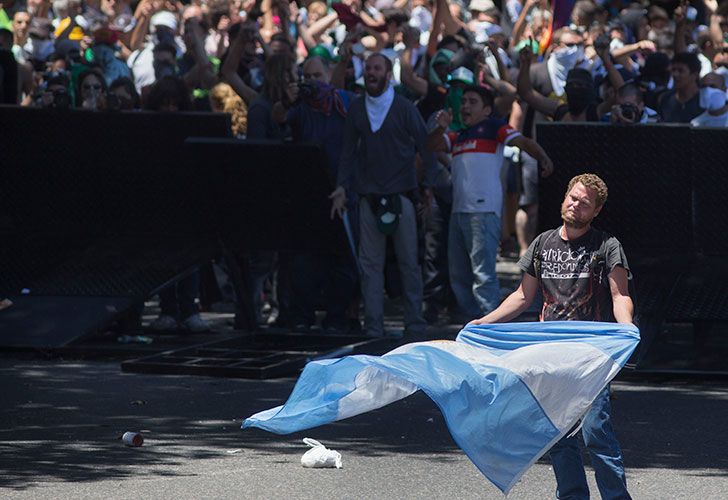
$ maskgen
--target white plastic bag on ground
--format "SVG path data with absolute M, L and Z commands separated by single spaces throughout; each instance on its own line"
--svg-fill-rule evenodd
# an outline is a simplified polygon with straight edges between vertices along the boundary
M 327 449 L 323 444 L 311 438 L 304 438 L 303 442 L 311 447 L 302 457 L 301 460 L 302 466 L 306 468 L 342 468 L 341 454 L 336 451 Z

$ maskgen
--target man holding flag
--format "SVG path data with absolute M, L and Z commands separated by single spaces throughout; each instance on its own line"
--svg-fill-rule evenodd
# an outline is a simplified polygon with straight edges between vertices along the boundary
M 595 174 L 582 174 L 571 179 L 561 209 L 563 225 L 556 229 L 544 232 L 533 241 L 519 262 L 524 274 L 519 287 L 495 311 L 470 323 L 477 325 L 507 322 L 528 308 L 540 287 L 544 300 L 540 317 L 542 321 L 615 321 L 619 323 L 632 323 L 633 304 L 628 291 L 629 267 L 621 245 L 617 239 L 607 233 L 591 227 L 592 220 L 599 214 L 607 198 L 607 185 Z M 620 446 L 614 433 L 610 418 L 609 390 L 607 386 L 594 401 L 591 408 L 582 419 L 582 434 L 591 458 L 601 496 L 605 499 L 629 499 Z M 557 499 L 589 499 L 589 491 L 576 435 L 573 433 L 564 437 L 552 447 L 550 453 L 557 481 Z

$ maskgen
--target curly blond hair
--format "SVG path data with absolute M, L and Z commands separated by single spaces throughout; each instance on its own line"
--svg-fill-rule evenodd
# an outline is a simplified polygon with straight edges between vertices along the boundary
M 227 113 L 231 115 L 231 127 L 234 135 L 245 135 L 247 132 L 247 114 L 248 110 L 246 105 L 242 98 L 226 83 L 220 83 L 214 86 L 210 93 L 210 98 L 211 106 L 214 111 Z
M 567 190 L 568 194 L 576 183 L 581 183 L 586 187 L 594 190 L 596 194 L 596 206 L 598 207 L 602 206 L 606 202 L 608 195 L 608 189 L 606 183 L 598 176 L 594 174 L 585 173 L 573 177 L 570 181 Z

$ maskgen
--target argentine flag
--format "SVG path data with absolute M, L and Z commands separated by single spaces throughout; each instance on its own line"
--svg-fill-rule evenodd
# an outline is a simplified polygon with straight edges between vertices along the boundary
M 242 428 L 255 427 L 279 434 L 286 434 L 344 419 L 379 408 L 422 390 L 439 406 L 455 441 L 483 474 L 504 493 L 508 493 L 522 475 L 557 441 L 572 429 L 606 385 L 621 369 L 639 342 L 639 330 L 633 325 L 611 323 L 560 321 L 465 326 L 454 341 L 432 341 L 406 344 L 381 356 L 357 355 L 311 362 L 304 369 L 285 405 L 257 413 L 244 421 Z

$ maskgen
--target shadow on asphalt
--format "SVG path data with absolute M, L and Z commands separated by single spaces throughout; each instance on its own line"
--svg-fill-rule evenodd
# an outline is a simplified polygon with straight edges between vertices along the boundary
M 263 381 L 123 374 L 114 363 L 54 363 L 1 359 L 0 368 L 4 396 L 0 411 L 0 486 L 20 490 L 45 481 L 89 482 L 139 477 L 189 475 L 190 468 L 176 467 L 194 460 L 220 459 L 241 454 L 248 459 L 300 456 L 307 448 L 300 440 L 308 435 L 348 455 L 377 456 L 395 453 L 427 456 L 430 461 L 460 460 L 463 452 L 455 445 L 435 404 L 421 393 L 374 412 L 323 427 L 280 437 L 255 429 L 242 431 L 239 427 L 243 417 L 283 403 L 293 387 L 294 379 Z M 695 472 L 700 476 L 728 476 L 728 462 L 723 439 L 728 430 L 728 390 L 710 383 L 665 385 L 634 381 L 617 385 L 613 414 L 628 468 L 664 468 Z M 127 448 L 120 443 L 119 436 L 126 430 L 142 430 L 146 440 L 142 448 Z

